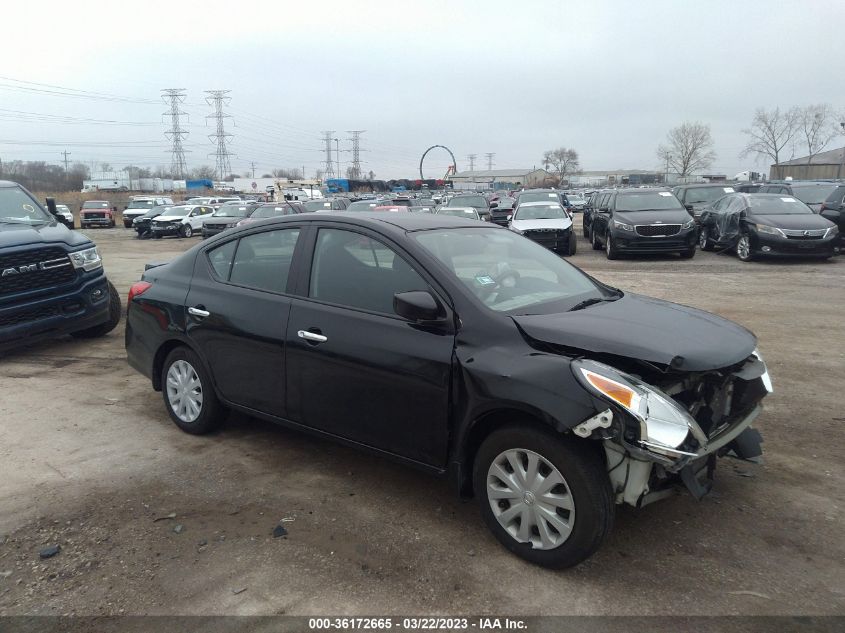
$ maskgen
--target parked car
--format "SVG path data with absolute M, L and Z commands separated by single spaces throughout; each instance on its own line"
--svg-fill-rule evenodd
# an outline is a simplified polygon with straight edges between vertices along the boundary
M 585 238 L 591 239 L 590 232 L 592 224 L 593 214 L 600 208 L 606 204 L 614 190 L 602 190 L 593 193 L 583 211 L 582 216 L 582 231 Z
M 296 214 L 305 212 L 303 204 L 298 201 L 290 201 L 282 200 L 277 202 L 263 204 L 259 206 L 248 216 L 238 221 L 234 226 L 241 226 L 269 218 Z M 207 220 L 204 226 L 207 226 L 208 222 Z
M 164 410 L 178 427 L 194 435 L 211 432 L 231 409 L 303 430 L 446 476 L 462 495 L 477 497 L 484 521 L 504 547 L 528 561 L 548 567 L 570 567 L 595 553 L 610 532 L 616 503 L 642 507 L 684 484 L 697 499 L 709 492 L 717 459 L 730 451 L 742 459 L 760 456 L 760 435 L 751 426 L 772 386 L 753 333 L 717 315 L 608 287 L 532 241 L 489 223 L 402 212 L 387 217 L 364 214 L 300 215 L 277 218 L 224 233 L 187 251 L 169 263 L 149 268 L 130 289 L 126 333 L 127 361 L 162 392 Z
M 840 250 L 845 239 L 845 201 L 845 184 L 840 183 L 831 192 L 819 208 L 819 214 L 837 225 L 839 232 L 835 249 Z
M 508 226 L 513 231 L 555 252 L 573 256 L 576 252 L 577 241 L 573 228 L 572 215 L 557 202 L 540 201 L 519 203 L 514 210 Z
M 420 198 L 416 201 L 418 203 L 412 211 L 423 213 L 427 213 L 432 214 L 436 213 L 438 206 L 432 198 Z
M 66 226 L 70 229 L 74 229 L 74 217 L 72 212 L 68 206 L 63 204 L 56 204 L 56 208 L 57 212 L 56 218 L 60 221 Z
M 122 213 L 123 223 L 125 228 L 132 228 L 134 219 L 143 215 L 156 206 L 170 205 L 174 204 L 172 199 L 168 197 L 136 196 L 129 203 Z
M 167 208 L 166 212 L 152 219 L 150 223 L 150 228 L 153 238 L 159 239 L 166 236 L 176 236 L 182 238 L 190 238 L 197 232 L 201 231 L 205 219 L 209 218 L 214 210 L 211 206 L 186 204 L 187 205 L 177 205 Z
M 152 237 L 152 232 L 151 228 L 152 220 L 157 217 L 166 213 L 173 205 L 163 205 L 154 207 L 141 216 L 137 217 L 133 220 L 133 228 L 136 232 L 136 238 L 141 239 L 146 239 Z
M 564 192 L 553 189 L 527 189 L 516 193 L 516 203 L 526 202 L 547 201 L 552 200 L 560 203 L 565 208 L 569 209 L 571 206 L 567 196 Z
M 471 207 L 461 207 L 445 206 L 437 210 L 436 215 L 456 217 L 467 219 L 472 219 L 482 221 L 482 218 L 478 212 L 478 209 Z
M 491 220 L 490 204 L 484 196 L 479 194 L 464 194 L 460 195 L 456 195 L 448 200 L 445 207 L 472 207 L 476 209 L 481 219 L 487 221 Z
M 830 194 L 841 185 L 841 183 L 822 181 L 823 182 L 803 181 L 788 181 L 790 182 L 771 183 L 764 185 L 759 188 L 759 193 L 766 193 L 781 194 L 787 196 L 792 196 L 805 203 L 815 212 L 819 212 L 822 205 Z
M 491 221 L 502 226 L 507 226 L 509 222 L 510 217 L 513 213 L 513 209 L 515 204 L 515 198 L 507 196 L 499 196 L 497 200 L 491 202 Z
M 234 226 L 243 219 L 250 217 L 255 210 L 262 205 L 256 202 L 246 203 L 241 202 L 240 204 L 233 204 L 227 203 L 214 210 L 212 214 L 204 219 L 200 228 L 203 239 L 210 237 Z
M 101 337 L 116 328 L 122 315 L 119 295 L 104 273 L 102 262 L 95 244 L 81 233 L 69 230 L 60 217 L 54 198 L 47 198 L 47 210 L 21 185 L 8 181 L 0 181 L 0 351 L 65 334 L 81 338 Z
M 624 253 L 677 253 L 684 259 L 693 258 L 696 252 L 697 236 L 695 221 L 692 216 L 671 192 L 652 189 L 639 188 L 615 191 L 601 200 L 602 207 L 593 210 L 590 231 L 593 249 L 598 250 L 604 248 L 608 259 L 616 259 Z
M 735 192 L 734 187 L 721 184 L 686 184 L 673 187 L 672 192 L 686 209 L 692 213 L 695 220 L 699 223 L 702 210 L 726 194 Z
M 117 210 L 109 201 L 99 200 L 93 200 L 91 201 L 85 201 L 80 208 L 80 227 L 83 229 L 91 227 L 104 227 L 113 228 L 115 225 L 115 218 Z
M 587 201 L 585 197 L 582 193 L 574 192 L 566 192 L 566 196 L 568 201 L 570 210 L 574 212 L 583 212 L 584 208 L 586 207 Z
M 352 203 L 344 210 L 350 212 L 366 212 L 373 211 L 378 206 L 383 205 L 382 201 L 373 199 L 369 199 L 367 200 L 361 200 Z
M 320 198 L 322 199 L 308 200 L 304 201 L 303 204 L 306 212 L 323 212 L 342 211 L 346 210 L 350 203 L 345 198 Z
M 833 255 L 839 232 L 836 224 L 815 213 L 804 203 L 792 196 L 784 196 L 780 194 L 751 194 L 736 193 L 726 195 L 702 212 L 699 245 L 705 250 L 734 248 L 741 261 L 750 261 L 761 255 L 789 255 L 806 257 L 810 256 L 828 258 Z

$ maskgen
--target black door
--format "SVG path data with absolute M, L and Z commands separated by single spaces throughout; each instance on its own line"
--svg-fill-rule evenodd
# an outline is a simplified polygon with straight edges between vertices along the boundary
M 323 226 L 314 237 L 314 255 L 307 285 L 307 298 L 293 298 L 287 336 L 288 402 L 290 419 L 332 434 L 430 465 L 445 467 L 450 376 L 454 334 L 424 329 L 400 318 L 391 310 L 394 293 L 430 289 L 429 285 L 397 251 L 368 233 Z
M 198 255 L 193 280 L 186 300 L 189 337 L 207 360 L 217 388 L 225 399 L 235 404 L 280 417 L 285 417 L 285 335 L 291 303 L 287 291 L 293 257 L 300 234 L 300 228 L 286 228 L 253 233 L 209 250 Z

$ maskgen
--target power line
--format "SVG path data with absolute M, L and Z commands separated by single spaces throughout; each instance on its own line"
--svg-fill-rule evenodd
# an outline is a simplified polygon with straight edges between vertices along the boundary
M 231 172 L 231 167 L 229 153 L 226 145 L 227 139 L 233 136 L 225 132 L 224 125 L 225 118 L 231 118 L 231 116 L 223 112 L 224 101 L 227 105 L 231 98 L 227 96 L 230 90 L 209 90 L 204 92 L 210 96 L 206 98 L 206 102 L 214 107 L 214 113 L 206 118 L 214 118 L 216 121 L 216 130 L 215 134 L 209 135 L 210 140 L 216 141 L 217 148 L 215 153 L 216 161 L 216 171 L 219 181 L 223 181 Z M 253 167 L 253 178 L 254 176 L 254 165 Z
M 332 143 L 334 130 L 322 131 L 323 137 L 322 139 L 325 144 L 324 151 L 325 151 L 324 172 L 324 179 L 334 178 L 335 174 L 334 173 L 331 143 Z
M 346 131 L 352 135 L 349 139 L 352 143 L 352 159 L 351 172 L 350 176 L 354 179 L 359 179 L 361 175 L 360 146 L 360 135 L 367 130 L 349 130 L 351 131 Z
M 181 179 L 185 178 L 187 171 L 182 141 L 189 133 L 181 127 L 180 117 L 188 114 L 181 109 L 181 104 L 185 102 L 186 94 L 185 89 L 163 89 L 162 98 L 170 103 L 170 110 L 163 113 L 164 117 L 169 115 L 171 120 L 171 129 L 165 132 L 165 136 L 171 140 L 171 172 L 174 178 Z
M 475 161 L 478 155 L 474 154 L 468 154 L 467 158 L 469 162 L 469 171 L 474 171 L 475 167 Z
M 493 159 L 497 153 L 493 152 L 489 152 L 491 153 L 485 153 L 485 157 L 487 158 L 488 170 L 492 170 L 494 164 Z

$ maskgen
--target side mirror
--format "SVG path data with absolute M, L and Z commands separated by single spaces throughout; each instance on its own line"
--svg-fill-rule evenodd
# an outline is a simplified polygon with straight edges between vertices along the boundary
M 510 213 L 507 217 L 507 220 L 510 221 L 513 219 L 513 215 L 511 214 Z
M 496 201 L 490 203 L 490 207 L 491 209 L 499 207 L 498 206 L 498 202 L 494 202 Z
M 58 213 L 55 199 L 51 197 L 47 197 L 45 201 L 48 211 L 54 216 L 58 216 Z
M 409 292 L 395 293 L 393 300 L 393 307 L 396 314 L 410 321 L 417 323 L 427 323 L 436 322 L 442 320 L 444 316 L 444 312 L 440 305 L 433 295 L 427 291 L 407 291 Z
M 602 207 L 600 208 L 599 209 L 599 213 L 609 213 L 609 207 Z

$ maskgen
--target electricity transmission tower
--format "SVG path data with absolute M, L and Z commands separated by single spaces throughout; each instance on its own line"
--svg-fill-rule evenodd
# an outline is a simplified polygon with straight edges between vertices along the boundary
M 494 164 L 493 161 L 494 156 L 495 158 L 495 153 L 485 153 L 485 156 L 487 159 L 488 170 L 492 170 Z
M 224 113 L 223 108 L 224 104 L 228 104 L 231 98 L 227 96 L 230 90 L 206 90 L 206 102 L 213 107 L 213 113 L 205 118 L 214 118 L 216 121 L 216 133 L 209 135 L 209 139 L 216 143 L 216 151 L 214 155 L 216 158 L 216 164 L 215 169 L 218 181 L 223 181 L 231 172 L 230 158 L 228 149 L 226 144 L 228 139 L 233 135 L 225 133 L 224 124 L 224 120 L 232 117 Z
M 334 131 L 322 131 L 323 137 L 325 156 L 324 181 L 335 177 L 333 163 L 331 142 L 332 143 Z
M 469 171 L 474 171 L 475 167 L 475 161 L 477 157 L 477 155 L 475 154 L 466 155 L 469 162 Z
M 171 124 L 170 130 L 166 131 L 165 135 L 171 142 L 171 175 L 177 179 L 184 179 L 187 174 L 187 170 L 185 158 L 185 151 L 182 144 L 183 139 L 187 137 L 188 131 L 181 126 L 180 117 L 187 116 L 187 112 L 182 111 L 180 106 L 185 101 L 186 93 L 185 89 L 163 89 L 162 94 L 163 100 L 170 105 L 170 109 L 164 112 L 162 116 L 169 116 Z
M 347 132 L 351 134 L 352 136 L 348 138 L 352 143 L 352 153 L 351 178 L 358 179 L 361 177 L 360 144 L 360 135 L 367 130 L 352 130 Z

